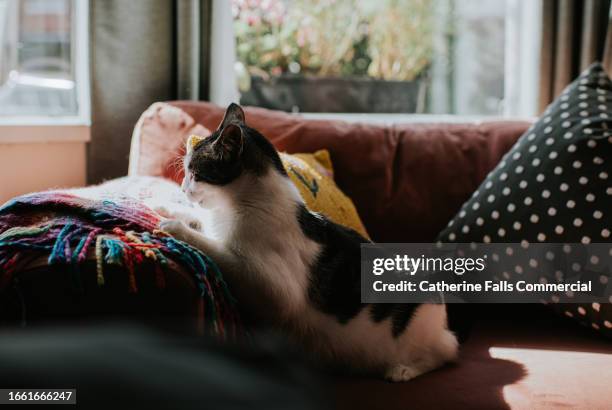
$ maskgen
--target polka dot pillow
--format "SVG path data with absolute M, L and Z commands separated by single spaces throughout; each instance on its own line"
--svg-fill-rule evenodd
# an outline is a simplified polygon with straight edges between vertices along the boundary
M 612 186 L 610 178 L 612 159 L 612 84 L 600 64 L 594 64 L 581 74 L 579 78 L 567 87 L 559 98 L 548 107 L 543 115 L 517 142 L 490 174 L 437 239 L 443 242 L 475 243 L 583 243 L 610 242 L 612 214 Z M 553 300 L 556 310 L 612 337 L 612 305 L 595 303 L 591 305 L 569 304 L 561 303 L 572 294 Z M 602 276 L 597 279 L 604 285 L 608 283 L 608 276 Z

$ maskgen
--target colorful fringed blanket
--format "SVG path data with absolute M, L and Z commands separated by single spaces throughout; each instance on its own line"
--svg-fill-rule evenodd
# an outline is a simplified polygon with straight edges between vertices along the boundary
M 62 264 L 73 267 L 79 273 L 78 267 L 88 259 L 95 258 L 97 286 L 105 286 L 105 267 L 110 264 L 123 266 L 128 276 L 129 292 L 138 293 L 138 284 L 134 269 L 146 261 L 153 261 L 156 287 L 165 288 L 165 272 L 169 259 L 190 272 L 201 293 L 204 309 L 203 319 L 207 328 L 222 337 L 236 337 L 240 325 L 235 305 L 218 268 L 207 256 L 183 242 L 177 240 L 156 229 L 160 220 L 159 216 L 141 203 L 127 197 L 102 200 L 90 199 L 59 191 L 51 191 L 17 197 L 0 207 L 0 290 L 5 289 L 28 263 L 43 256 L 49 265 Z M 79 274 L 74 274 L 75 285 L 80 288 L 82 279 Z

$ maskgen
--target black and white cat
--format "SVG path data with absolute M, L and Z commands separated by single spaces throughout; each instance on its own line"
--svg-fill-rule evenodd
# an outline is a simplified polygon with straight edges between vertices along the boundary
M 213 134 L 195 144 L 188 143 L 184 160 L 185 172 L 182 189 L 192 201 L 207 209 L 211 216 L 204 224 L 202 233 L 186 226 L 194 221 L 171 219 L 161 222 L 161 229 L 203 251 L 218 264 L 237 299 L 247 311 L 285 330 L 303 344 L 310 353 L 353 370 L 378 374 L 392 381 L 406 381 L 455 359 L 458 351 L 457 338 L 448 330 L 445 306 L 432 304 L 415 305 L 363 304 L 360 300 L 360 243 L 368 241 L 356 232 L 333 223 L 323 216 L 307 210 L 301 197 L 287 175 L 277 152 L 268 140 L 257 131 L 246 125 L 244 113 L 237 104 L 228 107 L 222 122 Z

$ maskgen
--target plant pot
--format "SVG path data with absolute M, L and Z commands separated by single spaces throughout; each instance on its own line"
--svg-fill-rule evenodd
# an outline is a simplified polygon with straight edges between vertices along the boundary
M 355 77 L 313 77 L 294 75 L 284 75 L 268 79 L 252 76 L 251 81 L 251 89 L 241 95 L 241 104 L 259 106 L 283 111 L 347 113 L 414 113 L 423 112 L 426 81 L 422 78 L 418 78 L 412 81 L 389 81 L 376 79 Z

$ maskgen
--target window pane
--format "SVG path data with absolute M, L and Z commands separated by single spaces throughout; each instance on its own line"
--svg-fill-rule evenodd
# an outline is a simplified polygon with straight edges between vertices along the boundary
M 0 116 L 58 116 L 77 115 L 78 111 L 73 54 L 73 0 L 0 0 Z
M 293 0 L 232 0 L 237 59 L 236 68 L 242 103 L 289 111 L 311 112 L 414 113 L 497 115 L 502 114 L 504 99 L 504 72 L 506 1 L 490 0 Z

